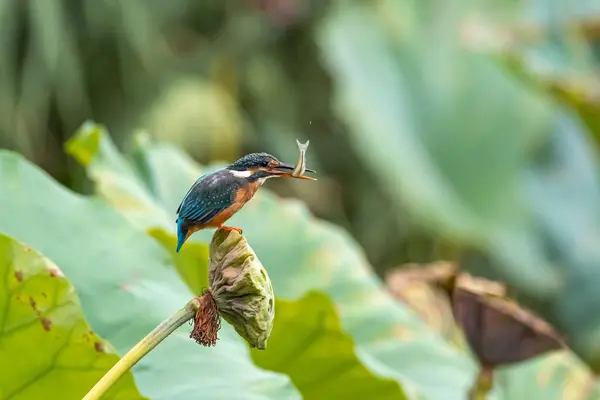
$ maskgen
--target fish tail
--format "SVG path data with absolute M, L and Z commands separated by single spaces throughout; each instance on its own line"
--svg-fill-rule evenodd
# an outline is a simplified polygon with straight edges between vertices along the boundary
M 311 140 L 308 140 L 304 143 L 302 143 L 296 139 L 296 141 L 300 151 L 306 151 L 309 145 L 310 141 Z
M 184 226 L 183 222 L 184 222 L 182 218 L 180 216 L 177 220 L 177 239 L 178 239 L 176 252 L 178 253 L 185 242 L 187 237 L 188 229 Z

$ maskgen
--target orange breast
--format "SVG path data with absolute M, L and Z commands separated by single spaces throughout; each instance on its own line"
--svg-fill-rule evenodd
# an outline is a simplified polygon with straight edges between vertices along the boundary
M 232 205 L 227 208 L 213 219 L 208 225 L 213 227 L 217 227 L 223 224 L 244 206 L 255 194 L 260 186 L 260 182 L 253 182 L 247 186 L 238 190 L 235 195 L 235 199 Z

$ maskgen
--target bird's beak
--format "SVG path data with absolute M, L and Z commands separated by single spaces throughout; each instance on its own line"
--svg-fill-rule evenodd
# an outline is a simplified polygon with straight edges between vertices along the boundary
M 293 178 L 308 180 L 317 180 L 317 179 L 305 175 L 295 176 L 292 175 L 292 172 L 295 168 L 295 166 L 290 164 L 284 163 L 280 163 L 276 168 L 270 171 L 273 175 L 282 177 Z M 306 168 L 305 172 L 317 173 L 314 170 Z

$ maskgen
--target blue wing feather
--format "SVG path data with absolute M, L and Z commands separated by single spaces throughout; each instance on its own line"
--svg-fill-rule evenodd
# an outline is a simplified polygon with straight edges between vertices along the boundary
M 177 210 L 177 234 L 178 238 L 177 251 L 178 253 L 186 239 L 190 226 L 208 224 L 217 216 L 234 203 L 237 191 L 247 183 L 243 178 L 235 177 L 227 170 L 224 169 L 207 175 L 200 177 L 188 191 L 184 197 Z
M 192 225 L 207 224 L 221 212 L 230 206 L 235 201 L 235 193 L 242 184 L 226 170 L 222 170 L 211 174 L 201 177 L 190 189 L 182 201 L 178 209 L 179 218 L 187 223 Z
M 222 211 L 226 209 L 229 205 L 219 205 L 221 206 L 207 205 L 200 202 L 194 206 L 184 207 L 184 211 L 179 215 L 184 219 L 195 224 L 204 224 L 208 223 Z

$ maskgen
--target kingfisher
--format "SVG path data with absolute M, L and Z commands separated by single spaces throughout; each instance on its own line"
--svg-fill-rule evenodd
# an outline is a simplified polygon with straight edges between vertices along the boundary
M 267 153 L 253 153 L 244 156 L 226 167 L 200 177 L 187 192 L 177 209 L 177 236 L 178 240 L 176 252 L 179 252 L 182 246 L 193 233 L 206 228 L 214 228 L 243 233 L 241 228 L 223 225 L 250 200 L 265 181 L 271 178 L 282 177 L 312 180 L 317 179 L 303 175 L 291 174 L 296 166 L 280 162 L 277 158 Z M 311 168 L 304 171 L 315 173 Z

